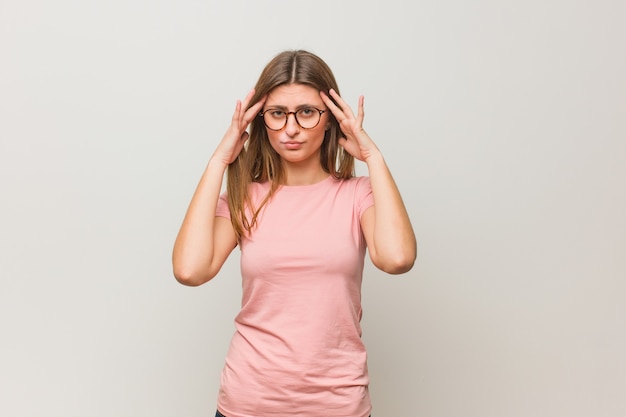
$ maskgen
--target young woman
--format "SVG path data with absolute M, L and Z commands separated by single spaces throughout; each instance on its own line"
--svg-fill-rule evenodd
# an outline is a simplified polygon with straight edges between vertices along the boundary
M 174 275 L 182 284 L 196 286 L 212 280 L 236 245 L 240 247 L 243 285 L 242 307 L 234 322 L 236 326 L 221 377 L 217 416 L 238 417 L 332 416 L 367 417 L 371 411 L 365 348 L 361 340 L 361 283 L 366 247 L 373 265 L 394 275 L 410 271 L 416 257 L 416 240 L 402 199 L 381 153 L 362 127 L 364 116 L 363 96 L 359 97 L 356 115 L 341 97 L 331 70 L 318 56 L 305 51 L 284 51 L 268 63 L 254 88 L 242 102 L 237 102 L 230 126 L 209 161 L 193 197 L 173 249 Z M 369 177 L 354 177 L 354 158 L 367 164 Z M 227 191 L 221 195 L 221 183 L 227 171 Z

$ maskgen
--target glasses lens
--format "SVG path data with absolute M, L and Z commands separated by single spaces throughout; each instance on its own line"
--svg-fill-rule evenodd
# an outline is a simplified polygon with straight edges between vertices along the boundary
M 269 129 L 276 130 L 282 130 L 287 123 L 288 117 L 292 113 L 277 109 L 269 109 L 262 113 L 265 124 Z M 310 129 L 316 127 L 319 123 L 321 116 L 320 111 L 315 108 L 307 108 L 298 109 L 295 113 L 296 122 L 304 129 Z
M 263 114 L 264 121 L 267 127 L 274 130 L 281 130 L 286 123 L 287 116 L 285 112 L 281 110 L 275 109 L 268 109 Z
M 317 109 L 313 108 L 302 108 L 296 112 L 296 116 L 297 120 L 301 127 L 308 129 L 316 127 L 319 122 L 321 117 L 320 113 Z

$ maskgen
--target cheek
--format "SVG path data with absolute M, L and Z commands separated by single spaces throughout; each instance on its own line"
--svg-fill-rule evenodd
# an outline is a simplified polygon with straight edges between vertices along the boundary
M 327 130 L 325 125 L 322 125 L 315 129 L 315 132 L 312 132 L 317 139 L 318 137 L 318 140 L 323 141 L 325 138 L 327 134 L 328 130 Z
M 268 139 L 270 143 L 272 146 L 280 141 L 280 132 L 268 131 L 267 134 Z
M 322 120 L 321 120 L 319 124 L 314 128 L 307 131 L 309 135 L 313 137 L 318 138 L 319 136 L 324 137 L 324 136 L 328 130 L 327 128 L 328 124 L 329 123 Z
M 280 132 L 277 132 L 269 131 L 267 135 L 269 143 L 272 149 L 273 149 L 277 154 L 280 148 L 279 143 L 280 145 Z

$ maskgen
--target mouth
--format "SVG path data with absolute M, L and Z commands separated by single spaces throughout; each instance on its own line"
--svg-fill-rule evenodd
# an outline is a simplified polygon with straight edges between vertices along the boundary
M 297 149 L 301 147 L 303 143 L 304 142 L 294 141 L 284 141 L 286 142 L 282 142 L 283 146 L 288 149 Z

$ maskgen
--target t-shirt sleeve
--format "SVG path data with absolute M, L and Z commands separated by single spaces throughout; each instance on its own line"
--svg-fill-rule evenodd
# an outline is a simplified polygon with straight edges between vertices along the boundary
M 365 211 L 365 210 L 374 205 L 374 201 L 369 177 L 360 177 L 357 182 L 356 193 L 355 197 L 356 197 L 357 212 L 359 213 L 359 217 L 361 217 Z
M 226 192 L 225 192 L 220 195 L 220 196 L 218 200 L 216 211 L 216 216 L 223 217 L 230 219 L 230 212 L 228 204 L 228 200 Z

